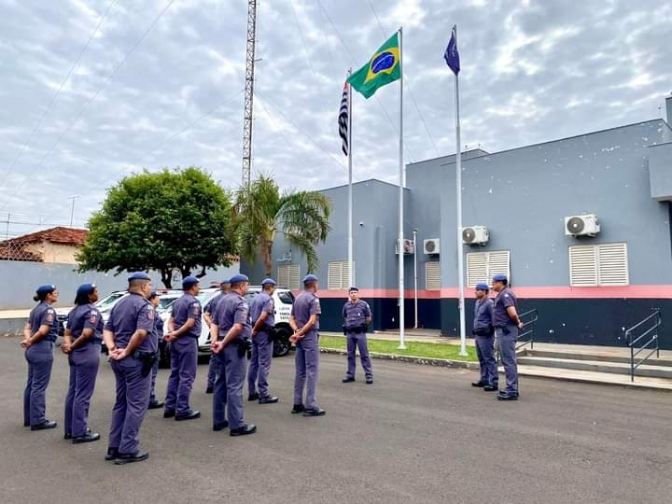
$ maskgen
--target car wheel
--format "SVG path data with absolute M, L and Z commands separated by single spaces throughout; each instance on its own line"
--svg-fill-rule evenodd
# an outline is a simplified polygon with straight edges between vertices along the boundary
M 289 353 L 291 348 L 291 344 L 289 338 L 291 334 L 289 330 L 285 329 L 279 329 L 276 333 L 276 338 L 274 342 L 273 355 L 275 357 L 285 356 Z

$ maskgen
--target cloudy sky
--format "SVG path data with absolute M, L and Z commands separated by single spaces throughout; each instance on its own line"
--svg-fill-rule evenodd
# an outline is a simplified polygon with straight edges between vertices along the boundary
M 470 148 L 480 146 L 490 152 L 664 116 L 664 99 L 672 90 L 672 4 L 667 0 L 586 0 L 579 2 L 544 0 L 259 0 L 253 172 L 272 173 L 284 188 L 317 189 L 347 183 L 347 163 L 340 151 L 336 120 L 346 69 L 360 67 L 399 26 L 404 27 L 406 163 L 455 152 L 453 77 L 442 58 L 452 24 L 459 25 L 462 143 Z M 208 170 L 223 186 L 234 189 L 241 181 L 243 106 L 247 1 L 233 0 L 0 0 L 0 219 L 29 223 L 0 225 L 0 236 L 30 232 L 50 224 L 69 224 L 71 196 L 77 196 L 74 223 L 81 226 L 99 206 L 108 187 L 123 176 L 143 169 L 196 165 Z M 354 98 L 354 149 L 355 179 L 379 178 L 395 183 L 398 169 L 398 86 L 393 83 L 368 100 Z

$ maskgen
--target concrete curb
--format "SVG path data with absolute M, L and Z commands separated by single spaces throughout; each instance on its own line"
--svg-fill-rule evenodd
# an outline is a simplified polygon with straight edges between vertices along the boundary
M 463 361 L 457 361 L 442 359 L 425 358 L 405 355 L 385 354 L 370 352 L 369 354 L 371 358 L 392 361 L 408 363 L 413 363 L 421 365 L 428 365 L 438 367 L 443 367 L 459 369 L 471 369 L 478 370 L 480 367 L 478 363 Z M 321 353 L 342 355 L 347 356 L 347 350 L 324 348 L 320 348 Z
M 634 389 L 655 390 L 653 391 L 672 393 L 672 389 L 657 386 L 649 384 L 637 383 L 619 383 L 581 377 L 555 376 L 551 376 L 544 374 L 538 374 L 531 372 L 519 368 L 519 376 L 586 384 L 613 386 Z M 481 366 L 477 363 L 462 361 L 457 361 L 442 359 L 425 358 L 412 356 L 388 354 L 384 354 L 369 352 L 370 358 L 392 361 L 457 369 L 479 370 Z M 339 349 L 320 348 L 321 353 L 347 356 L 347 351 Z M 504 374 L 502 370 L 498 370 L 500 375 Z

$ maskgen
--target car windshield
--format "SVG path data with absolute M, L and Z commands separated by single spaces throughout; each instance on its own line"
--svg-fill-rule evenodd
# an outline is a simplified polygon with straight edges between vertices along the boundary
M 119 293 L 114 293 L 106 297 L 96 303 L 96 306 L 100 309 L 104 309 L 109 307 L 114 304 L 117 300 L 125 294 L 125 292 L 117 292 Z
M 174 303 L 177 298 L 178 297 L 161 297 L 159 300 L 159 304 L 158 308 L 162 310 L 166 309 Z

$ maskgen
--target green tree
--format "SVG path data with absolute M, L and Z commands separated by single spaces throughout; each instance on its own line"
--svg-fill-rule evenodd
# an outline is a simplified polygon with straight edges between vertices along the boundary
M 160 271 L 163 284 L 170 289 L 174 270 L 179 270 L 183 277 L 192 274 L 193 270 L 200 268 L 199 276 L 205 276 L 205 269 L 230 265 L 235 248 L 233 236 L 231 197 L 200 168 L 190 167 L 185 169 L 164 170 L 157 173 L 144 172 L 123 179 L 109 190 L 101 209 L 93 214 L 89 222 L 90 235 L 77 257 L 80 271 L 92 270 L 105 271 L 116 269 L 117 275 L 123 271 L 150 270 Z
M 329 231 L 330 200 L 320 193 L 307 191 L 295 192 L 291 191 L 281 194 L 277 184 L 270 176 L 261 175 L 248 186 L 241 188 L 237 195 L 236 206 L 237 212 L 235 220 L 241 256 L 253 264 L 260 255 L 263 259 L 266 276 L 272 276 L 272 250 L 277 231 L 282 232 L 286 240 L 307 258 L 308 271 L 314 271 L 318 264 L 318 258 L 314 247 L 320 242 L 325 242 Z

